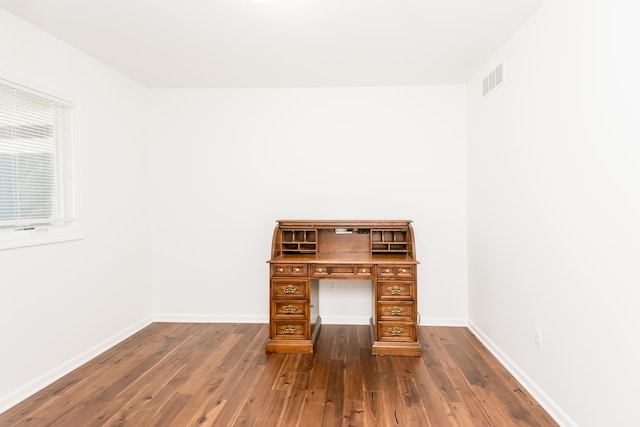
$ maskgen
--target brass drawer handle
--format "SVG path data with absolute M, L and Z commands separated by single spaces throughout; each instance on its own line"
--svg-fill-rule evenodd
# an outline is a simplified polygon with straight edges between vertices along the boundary
M 391 272 L 390 271 L 390 269 L 386 268 L 384 272 L 387 273 Z
M 388 311 L 392 316 L 400 316 L 404 313 L 405 309 L 401 307 L 395 306 L 392 307 L 388 309 Z
M 296 267 L 295 270 L 296 274 L 298 272 L 300 272 L 300 268 L 298 267 Z
M 282 289 L 283 293 L 288 294 L 292 294 L 296 293 L 299 289 L 299 287 L 294 285 L 288 284 L 290 285 L 282 286 Z
M 287 314 L 295 314 L 300 308 L 301 307 L 297 306 L 289 304 L 290 305 L 284 306 L 282 308 L 283 312 L 284 312 Z
M 364 267 L 362 270 L 362 273 L 366 273 L 367 271 L 366 267 L 365 269 Z
M 406 267 L 405 269 L 404 267 L 401 271 L 401 273 L 406 273 L 407 271 Z
M 323 271 L 323 269 L 322 268 L 318 268 L 317 271 L 317 272 L 322 273 Z
M 280 267 L 276 270 L 281 273 L 285 271 L 284 268 Z
M 388 287 L 387 290 L 391 295 L 400 295 L 404 293 L 405 292 L 405 288 L 397 286 L 392 286 L 394 287 Z
M 396 326 L 395 326 L 392 328 L 387 329 L 387 332 L 393 337 L 398 337 L 403 334 L 404 334 L 404 328 L 400 328 Z
M 392 336 L 400 336 L 405 332 L 404 328 L 396 327 L 392 327 L 394 328 L 388 328 L 388 333 Z
M 284 334 L 294 334 L 298 331 L 298 327 L 292 325 L 282 326 L 282 330 Z

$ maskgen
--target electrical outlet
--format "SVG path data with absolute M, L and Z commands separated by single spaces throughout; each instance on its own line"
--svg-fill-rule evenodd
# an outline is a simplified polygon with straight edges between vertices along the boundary
M 535 327 L 535 345 L 537 349 L 542 350 L 543 350 L 543 336 L 541 328 L 537 327 Z

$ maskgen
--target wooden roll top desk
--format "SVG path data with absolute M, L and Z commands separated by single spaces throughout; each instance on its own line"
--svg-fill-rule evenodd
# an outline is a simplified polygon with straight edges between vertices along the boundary
M 321 325 L 318 307 L 319 279 L 371 280 L 373 284 L 373 315 L 370 322 L 373 354 L 380 355 L 421 356 L 421 349 L 418 342 L 417 281 L 417 265 L 413 232 L 410 221 L 362 220 L 279 220 L 273 235 L 270 265 L 270 338 L 266 346 L 266 352 L 289 353 L 313 353 L 314 344 Z

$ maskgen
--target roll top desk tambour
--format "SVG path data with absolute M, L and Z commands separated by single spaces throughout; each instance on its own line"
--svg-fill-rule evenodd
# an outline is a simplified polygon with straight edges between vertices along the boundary
M 266 352 L 289 353 L 313 353 L 314 344 L 321 325 L 318 307 L 319 279 L 368 280 L 373 282 L 373 314 L 370 322 L 373 354 L 384 355 L 421 356 L 421 350 L 418 341 L 417 280 L 417 264 L 413 231 L 410 220 L 279 220 L 275 229 L 272 241 L 270 268 L 270 338 L 266 346 Z

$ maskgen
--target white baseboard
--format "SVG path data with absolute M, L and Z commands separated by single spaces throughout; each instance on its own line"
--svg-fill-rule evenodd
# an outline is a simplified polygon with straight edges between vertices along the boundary
M 119 332 L 96 345 L 75 357 L 6 395 L 0 397 L 0 413 L 4 412 L 45 387 L 102 353 L 150 324 L 152 320 L 150 316 L 137 322 L 131 326 Z
M 569 427 L 578 427 L 578 425 L 516 364 L 487 336 L 471 321 L 468 320 L 468 327 L 482 343 L 514 377 L 550 415 L 560 426 Z
M 369 325 L 371 317 L 369 316 L 334 316 L 322 315 L 322 324 L 325 325 Z
M 419 325 L 422 326 L 443 326 L 464 327 L 468 326 L 468 318 L 448 318 L 428 317 L 425 318 L 421 318 Z
M 268 316 L 256 315 L 226 315 L 204 314 L 169 313 L 162 313 L 153 315 L 153 321 L 158 322 L 194 323 L 269 323 L 269 319 Z
M 269 319 L 267 316 L 251 315 L 227 315 L 205 314 L 175 313 L 162 313 L 153 315 L 153 322 L 160 322 L 193 323 L 269 323 Z M 341 325 L 370 325 L 370 315 L 366 316 L 334 316 L 322 314 L 322 324 Z M 421 319 L 420 326 L 444 326 L 467 327 L 468 323 L 467 318 L 445 318 L 429 317 Z
M 369 316 L 329 316 L 325 314 L 321 316 L 322 318 L 322 324 L 341 325 L 369 325 L 371 317 Z M 466 318 L 458 319 L 460 318 L 421 318 L 419 326 L 442 326 L 465 327 L 469 324 Z

